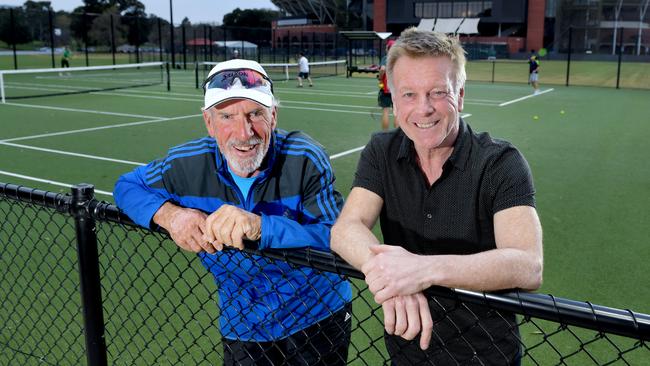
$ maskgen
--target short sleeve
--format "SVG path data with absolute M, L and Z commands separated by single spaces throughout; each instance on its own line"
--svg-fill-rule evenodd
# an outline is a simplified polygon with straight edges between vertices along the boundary
M 358 187 L 366 189 L 375 193 L 384 199 L 383 179 L 382 178 L 383 174 L 386 170 L 386 149 L 382 147 L 382 145 L 378 135 L 374 135 L 371 140 L 362 152 L 358 163 L 354 181 L 352 187 Z
M 516 206 L 528 206 L 535 207 L 535 192 L 531 170 L 524 156 L 515 148 L 511 147 L 503 152 L 495 161 L 490 169 L 490 183 L 492 198 L 492 213 L 494 214 L 499 211 Z

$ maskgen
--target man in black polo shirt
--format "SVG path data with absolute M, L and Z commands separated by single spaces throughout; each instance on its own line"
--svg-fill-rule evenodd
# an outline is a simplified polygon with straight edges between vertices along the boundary
M 367 284 L 375 299 L 383 307 L 387 347 L 394 365 L 451 364 L 511 365 L 520 363 L 520 345 L 514 314 L 495 312 L 486 307 L 464 304 L 438 297 L 425 297 L 422 292 L 433 285 L 479 291 L 491 291 L 517 288 L 533 290 L 541 286 L 543 265 L 541 225 L 535 209 L 534 188 L 528 164 L 517 149 L 505 141 L 493 139 L 486 133 L 476 134 L 459 116 L 463 108 L 465 73 L 464 51 L 456 38 L 437 33 L 410 28 L 405 30 L 389 52 L 387 70 L 396 119 L 402 129 L 375 134 L 361 155 L 352 191 L 337 222 L 332 229 L 331 248 L 365 274 Z M 385 245 L 381 245 L 371 231 L 379 217 Z

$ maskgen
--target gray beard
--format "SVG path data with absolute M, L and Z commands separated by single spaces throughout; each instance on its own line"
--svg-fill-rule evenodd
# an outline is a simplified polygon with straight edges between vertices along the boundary
M 257 148 L 255 156 L 245 159 L 240 159 L 230 154 L 229 150 L 225 149 L 221 149 L 228 163 L 233 171 L 247 175 L 254 172 L 260 168 L 269 149 L 270 141 L 261 148 Z M 258 137 L 253 137 L 246 141 L 234 141 L 232 140 L 227 143 L 229 146 L 247 144 L 263 143 L 262 139 Z

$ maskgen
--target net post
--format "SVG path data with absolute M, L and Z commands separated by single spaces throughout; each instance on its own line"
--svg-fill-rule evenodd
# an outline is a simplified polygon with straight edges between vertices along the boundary
M 289 64 L 285 65 L 285 77 L 288 82 L 290 80 L 289 75 Z
M 4 79 L 4 75 L 1 71 L 0 73 L 0 96 L 2 104 L 6 103 L 5 96 Z
M 86 347 L 86 357 L 89 366 L 107 366 L 107 361 L 104 320 L 103 316 L 101 286 L 99 268 L 98 244 L 97 240 L 95 219 L 89 213 L 89 207 L 94 199 L 94 185 L 81 183 L 72 187 L 72 193 L 71 210 L 75 220 L 78 259 L 79 263 L 80 285 L 84 324 Z

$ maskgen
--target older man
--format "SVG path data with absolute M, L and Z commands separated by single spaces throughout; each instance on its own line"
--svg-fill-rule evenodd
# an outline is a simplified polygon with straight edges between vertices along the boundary
M 277 130 L 277 109 L 271 82 L 263 68 L 256 62 L 238 59 L 220 63 L 212 69 L 204 84 L 205 93 L 203 115 L 209 137 L 201 138 L 170 149 L 167 156 L 120 177 L 115 188 L 115 201 L 134 221 L 146 228 L 156 224 L 166 229 L 179 247 L 199 254 L 204 266 L 212 273 L 219 288 L 220 324 L 224 347 L 224 365 L 272 365 L 285 363 L 293 365 L 345 365 L 350 336 L 351 286 L 339 276 L 245 254 L 239 250 L 221 251 L 226 247 L 242 249 L 244 240 L 258 241 L 259 249 L 311 247 L 329 251 L 329 231 L 342 206 L 342 197 L 334 188 L 334 177 L 328 157 L 321 146 L 304 133 Z
M 542 233 L 535 207 L 532 177 L 526 161 L 516 148 L 505 141 L 493 139 L 487 133 L 475 133 L 460 116 L 465 94 L 465 56 L 457 38 L 411 28 L 405 30 L 389 52 L 387 70 L 395 116 L 401 129 L 375 134 L 362 153 L 352 190 L 337 222 L 332 229 L 332 249 L 365 274 L 367 283 L 375 301 L 383 306 L 387 347 L 395 365 L 518 364 L 520 356 L 515 315 L 492 311 L 486 307 L 467 304 L 461 306 L 446 298 L 426 298 L 421 292 L 433 285 L 482 291 L 518 288 L 534 290 L 540 286 L 542 278 Z M 385 242 L 382 246 L 371 231 L 378 217 Z M 419 335 L 419 342 L 413 341 Z

